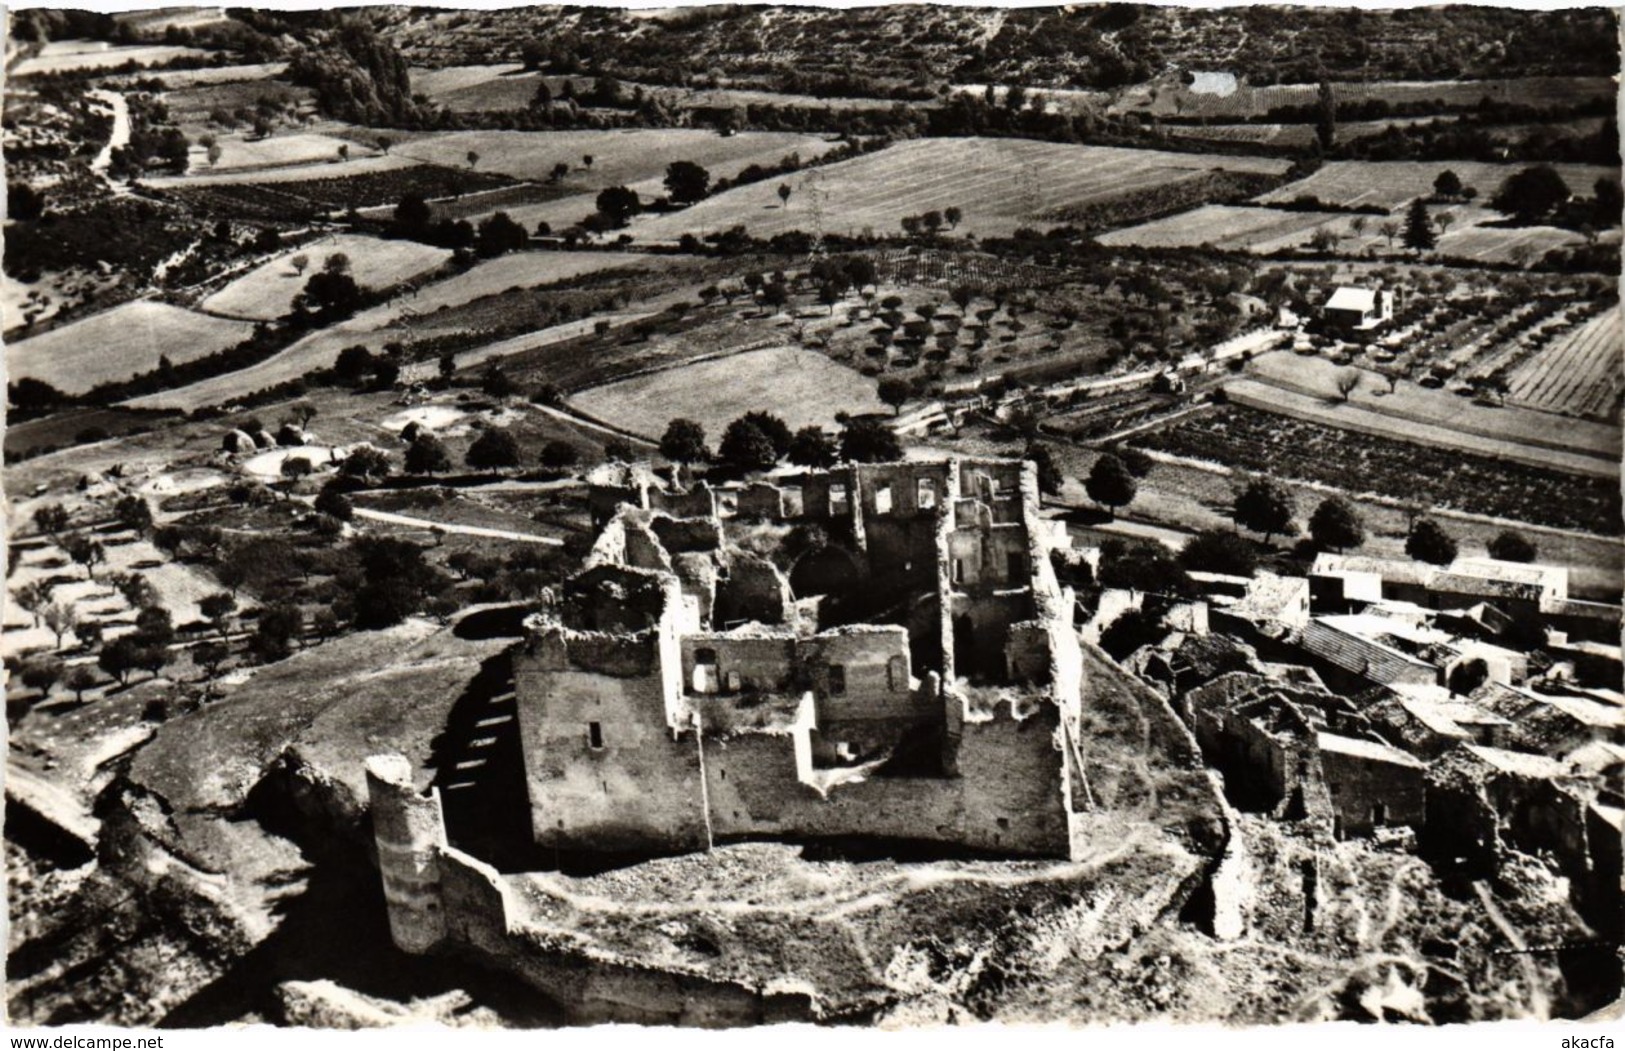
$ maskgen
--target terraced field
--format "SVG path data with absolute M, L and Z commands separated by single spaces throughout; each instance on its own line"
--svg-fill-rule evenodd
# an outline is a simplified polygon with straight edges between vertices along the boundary
M 742 225 L 759 237 L 796 229 L 811 231 L 821 219 L 824 231 L 858 235 L 864 228 L 893 233 L 903 217 L 957 206 L 965 218 L 954 234 L 1001 237 L 1053 210 L 1103 201 L 1151 182 L 1170 182 L 1199 177 L 1215 169 L 1280 174 L 1289 162 L 1272 158 L 1206 156 L 1110 147 L 1065 145 L 1013 139 L 913 139 L 875 153 L 797 175 L 733 189 L 680 212 L 637 220 L 633 231 L 644 239 L 671 240 L 686 232 L 702 233 Z M 776 193 L 780 181 L 788 182 L 793 192 L 786 207 Z
M 300 246 L 252 270 L 202 301 L 201 308 L 209 313 L 254 320 L 271 320 L 288 315 L 294 300 L 309 279 L 331 257 L 340 253 L 350 258 L 350 273 L 364 289 L 388 289 L 436 268 L 451 257 L 452 251 L 406 240 L 389 240 L 347 233 Z M 301 274 L 290 261 L 303 255 L 309 267 Z
M 90 40 L 64 40 L 49 42 L 35 55 L 24 60 L 8 73 L 14 77 L 82 70 L 109 69 L 131 62 L 144 66 L 165 62 L 182 57 L 207 57 L 209 53 L 199 49 L 181 46 L 153 45 L 115 46 L 104 41 Z
M 546 179 L 557 163 L 567 163 L 584 190 L 662 178 L 668 164 L 685 159 L 707 168 L 714 178 L 731 175 L 749 164 L 769 164 L 794 151 L 807 160 L 833 148 L 837 144 L 821 136 L 775 132 L 743 133 L 727 137 L 702 129 L 622 129 L 610 130 L 543 132 L 507 131 L 471 131 L 423 136 L 394 147 L 393 155 L 450 167 L 469 167 L 468 153 L 478 153 L 475 171 L 495 172 L 519 179 Z M 583 158 L 592 155 L 590 168 Z
M 1096 239 L 1099 243 L 1112 246 L 1167 247 L 1193 247 L 1210 244 L 1216 248 L 1265 252 L 1306 244 L 1316 229 L 1332 223 L 1347 225 L 1348 217 L 1334 213 L 1285 211 L 1259 207 L 1209 205 L 1187 212 L 1100 235 Z
M 1625 384 L 1625 365 L 1620 308 L 1615 307 L 1560 339 L 1522 364 L 1510 377 L 1509 400 L 1536 409 L 1585 417 L 1611 418 L 1616 414 Z
M 1614 97 L 1616 87 L 1604 77 L 1533 77 L 1495 80 L 1382 82 L 1334 82 L 1331 87 L 1339 104 L 1381 99 L 1397 106 L 1418 103 L 1439 104 L 1439 108 L 1476 106 L 1483 98 L 1526 105 L 1566 105 L 1589 99 Z M 1228 95 L 1204 93 L 1165 83 L 1152 83 L 1123 92 L 1109 109 L 1114 113 L 1134 112 L 1162 116 L 1203 116 L 1213 119 L 1234 119 L 1261 116 L 1277 107 L 1314 106 L 1318 90 L 1317 84 L 1294 84 L 1251 86 L 1244 84 Z
M 1431 195 L 1434 181 L 1445 168 L 1456 172 L 1464 185 L 1478 189 L 1480 198 L 1487 200 L 1506 178 L 1526 166 L 1517 164 L 1497 164 L 1467 161 L 1331 161 L 1306 178 L 1286 184 L 1258 199 L 1264 202 L 1289 202 L 1301 195 L 1311 195 L 1324 202 L 1345 207 L 1375 206 L 1394 211 L 1418 196 Z M 1598 178 L 1619 179 L 1619 169 L 1592 165 L 1558 164 L 1553 166 L 1575 193 L 1588 194 Z
M 253 333 L 251 323 L 208 316 L 171 305 L 143 300 L 127 303 L 35 337 L 7 345 L 5 354 L 8 376 L 12 380 L 25 376 L 42 380 L 69 394 L 80 394 L 100 384 L 125 380 L 135 375 L 158 368 L 163 355 L 176 365 L 210 355 L 239 343 Z
M 359 159 L 378 155 L 378 151 L 360 141 L 319 134 L 298 133 L 255 140 L 227 137 L 219 138 L 220 159 L 213 165 L 208 164 L 206 150 L 201 147 L 194 147 L 191 156 L 192 170 L 199 173 L 222 173 L 253 169 L 268 169 L 296 165 L 340 165 L 340 149 L 347 149 L 349 158 Z
M 577 394 L 570 399 L 572 405 L 596 418 L 652 439 L 658 439 L 671 418 L 686 417 L 702 423 L 713 446 L 729 422 L 747 412 L 765 409 L 780 414 L 792 429 L 813 425 L 833 428 L 838 411 L 856 414 L 888 411 L 876 398 L 874 381 L 820 354 L 792 348 L 770 348 L 741 353 L 626 379 Z

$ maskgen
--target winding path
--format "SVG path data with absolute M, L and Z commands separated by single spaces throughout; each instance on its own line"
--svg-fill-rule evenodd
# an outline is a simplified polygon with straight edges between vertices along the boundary
M 540 544 L 558 547 L 563 546 L 563 541 L 557 538 L 490 528 L 439 522 L 377 510 L 357 507 L 353 509 L 356 517 L 392 524 L 451 534 L 457 534 Z
M 107 174 L 111 165 L 113 150 L 128 145 L 131 135 L 128 103 L 125 94 L 104 89 L 97 89 L 87 92 L 87 96 L 107 104 L 112 109 L 113 127 L 108 141 L 94 159 L 91 166 L 93 171 L 102 176 L 116 193 L 127 192 L 127 187 L 119 187 Z

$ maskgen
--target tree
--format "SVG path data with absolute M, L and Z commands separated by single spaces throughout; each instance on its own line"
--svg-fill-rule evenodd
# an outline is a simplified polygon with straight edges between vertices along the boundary
M 1599 227 L 1608 228 L 1620 225 L 1622 220 L 1622 209 L 1625 209 L 1625 195 L 1618 181 L 1606 178 L 1599 178 L 1594 184 L 1594 194 L 1592 207 L 1594 223 Z
M 150 506 L 144 498 L 136 494 L 127 494 L 116 503 L 114 513 L 120 525 L 140 535 L 144 535 L 152 528 L 154 520 Z
M 532 109 L 543 110 L 550 108 L 553 101 L 553 92 L 544 78 L 538 78 L 536 90 L 532 97 L 530 105 Z
M 951 228 L 956 228 L 963 219 L 963 212 L 958 206 L 949 206 L 943 210 L 943 216 Z
M 903 451 L 896 434 L 881 420 L 868 417 L 849 420 L 843 429 L 840 441 L 840 460 L 852 462 L 890 462 L 902 459 Z
M 1525 563 L 1534 563 L 1538 553 L 1536 545 L 1522 534 L 1511 530 L 1505 530 L 1488 542 L 1488 551 L 1491 557 L 1498 560 Z
M 22 586 L 16 590 L 15 597 L 20 606 L 30 611 L 37 626 L 40 622 L 41 612 L 50 600 L 51 588 L 44 580 L 36 580 Z
M 487 395 L 497 398 L 506 398 L 517 392 L 514 382 L 500 366 L 493 364 L 487 368 L 481 379 L 481 390 Z
M 1061 492 L 1064 480 L 1061 470 L 1054 460 L 1053 452 L 1048 445 L 1033 441 L 1028 443 L 1023 453 L 1023 459 L 1035 464 L 1038 485 L 1041 493 L 1057 497 Z
M 624 186 L 612 186 L 600 191 L 595 199 L 596 210 L 610 226 L 617 228 L 625 226 L 629 219 L 641 211 L 641 202 L 637 193 Z
M 215 167 L 221 158 L 223 152 L 221 146 L 216 142 L 211 142 L 206 149 L 206 153 L 207 161 L 210 167 Z
M 1454 561 L 1458 552 L 1457 542 L 1432 518 L 1424 517 L 1418 519 L 1408 535 L 1405 548 L 1407 555 L 1416 560 L 1436 565 L 1447 565 Z
M 279 472 L 286 484 L 286 493 L 291 496 L 292 490 L 301 479 L 313 473 L 314 469 L 313 462 L 306 456 L 288 456 L 282 461 Z
M 479 470 L 495 470 L 518 466 L 520 462 L 520 451 L 518 443 L 513 434 L 506 429 L 493 427 L 485 430 L 470 446 L 465 455 L 465 461 L 469 467 Z
M 220 667 L 229 657 L 229 649 L 224 644 L 210 641 L 205 641 L 192 648 L 190 652 L 193 663 L 204 671 L 206 680 L 211 681 L 217 677 Z
M 541 450 L 540 461 L 543 466 L 552 470 L 562 470 L 575 464 L 578 459 L 578 453 L 574 446 L 562 440 L 555 439 L 547 442 Z
M 314 502 L 314 509 L 319 513 L 341 522 L 351 521 L 354 516 L 353 503 L 343 489 L 340 480 L 334 478 L 322 487 Z
M 1393 246 L 1394 240 L 1400 233 L 1402 228 L 1399 223 L 1393 220 L 1386 220 L 1379 225 L 1378 230 L 1385 239 L 1388 248 L 1391 250 Z
M 415 475 L 431 475 L 449 470 L 451 466 L 450 457 L 443 443 L 431 433 L 419 433 L 405 454 L 404 466 L 407 473 Z
M 1195 592 L 1189 575 L 1172 553 L 1163 544 L 1153 541 L 1128 541 L 1109 539 L 1101 544 L 1099 579 L 1101 587 L 1126 589 L 1169 596 L 1185 596 Z
M 594 156 L 590 154 L 585 154 L 582 158 L 583 167 L 589 171 L 593 168 L 594 162 Z M 569 88 L 570 82 L 566 81 L 564 86 Z
M 1361 374 L 1358 369 L 1349 368 L 1339 372 L 1333 380 L 1341 400 L 1345 403 L 1349 401 L 1352 394 L 1359 386 L 1361 381 Z
M 1267 545 L 1277 532 L 1290 535 L 1293 529 L 1292 520 L 1296 510 L 1292 495 L 1278 483 L 1268 479 L 1255 479 L 1235 499 L 1232 515 L 1238 525 L 1263 534 Z
M 698 164 L 688 161 L 676 161 L 667 166 L 664 183 L 670 198 L 674 203 L 689 204 L 702 200 L 708 195 L 711 177 L 709 172 Z
M 478 227 L 475 246 L 478 254 L 485 257 L 494 257 L 524 248 L 529 243 L 529 234 L 521 224 L 515 221 L 505 212 L 499 211 L 482 221 Z
M 1137 494 L 1137 483 L 1120 458 L 1107 452 L 1096 459 L 1085 482 L 1085 490 L 1091 500 L 1108 509 L 1108 514 L 1115 514 L 1116 509 L 1130 504 Z
M 76 628 L 78 620 L 73 604 L 61 601 L 54 601 L 46 604 L 37 612 L 44 624 L 55 636 L 57 648 L 61 648 L 64 636 Z
M 289 259 L 289 263 L 297 275 L 302 275 L 308 267 L 310 262 L 309 256 L 304 253 L 297 253 Z
M 390 136 L 386 135 L 380 135 L 375 139 L 376 145 L 380 152 L 387 156 L 394 143 L 394 139 Z
M 95 565 L 105 562 L 105 552 L 101 544 L 82 535 L 73 535 L 61 542 L 62 547 L 73 561 L 85 566 L 88 578 L 95 580 Z
M 671 461 L 688 464 L 710 460 L 710 455 L 703 426 L 694 420 L 677 418 L 670 421 L 659 443 L 659 450 L 662 456 Z
M 357 478 L 369 482 L 380 480 L 388 476 L 390 472 L 390 463 L 388 455 L 381 450 L 369 445 L 361 445 L 354 448 L 342 462 L 340 466 L 341 473 L 346 477 Z
M 899 377 L 885 377 L 878 382 L 877 389 L 877 394 L 880 400 L 893 408 L 894 416 L 900 414 L 900 409 L 912 396 L 912 385 L 906 380 Z
M 408 230 L 421 230 L 429 225 L 433 217 L 431 207 L 420 194 L 410 193 L 403 196 L 395 207 L 393 214 L 396 225 Z
M 1256 569 L 1257 553 L 1252 543 L 1236 533 L 1219 529 L 1211 529 L 1200 532 L 1187 541 L 1179 554 L 1179 560 L 1187 569 L 1251 577 Z
M 250 646 L 256 656 L 266 663 L 285 658 L 291 653 L 291 643 L 303 633 L 303 615 L 299 607 L 289 604 L 280 604 L 268 607 L 261 612 L 254 636 L 250 642 Z
M 97 683 L 97 678 L 94 672 L 86 665 L 77 665 L 68 670 L 63 682 L 64 687 L 74 693 L 76 703 L 83 704 L 83 695 L 85 691 L 94 687 Z
M 1433 184 L 1435 192 L 1438 196 L 1452 199 L 1461 196 L 1463 185 L 1459 177 L 1454 171 L 1446 169 L 1437 176 Z
M 361 382 L 371 370 L 374 360 L 372 353 L 363 344 L 342 349 L 334 362 L 333 371 L 336 378 L 345 383 L 353 386 Z
M 68 512 L 59 504 L 47 504 L 40 507 L 33 516 L 33 522 L 36 529 L 41 533 L 54 537 L 58 536 L 68 528 L 70 520 Z
M 1311 516 L 1309 523 L 1309 533 L 1319 547 L 1341 551 L 1359 546 L 1364 543 L 1365 537 L 1364 525 L 1361 517 L 1349 501 L 1339 496 L 1331 496 L 1322 501 Z
M 472 170 L 476 167 L 480 159 L 480 155 L 477 151 L 469 150 L 466 155 L 466 159 L 469 166 Z
M 199 609 L 203 616 L 209 620 L 224 641 L 229 635 L 232 615 L 237 607 L 237 600 L 230 592 L 217 592 L 203 597 L 199 602 Z
M 115 640 L 104 646 L 97 660 L 98 667 L 118 681 L 120 685 L 126 685 L 130 674 L 139 666 L 143 657 L 134 641 L 128 635 Z
M 341 143 L 336 150 L 338 161 L 343 162 L 348 161 L 350 154 L 350 148 L 348 143 Z
M 719 458 L 724 462 L 743 470 L 767 470 L 777 462 L 777 453 L 768 437 L 752 422 L 743 417 L 731 422 L 725 430 L 718 450 Z
M 1523 169 L 1506 178 L 1490 202 L 1491 207 L 1512 217 L 1519 223 L 1533 223 L 1545 217 L 1554 209 L 1568 200 L 1571 195 L 1570 189 L 1559 173 L 1550 165 L 1542 164 Z
M 1404 246 L 1419 253 L 1434 248 L 1436 243 L 1434 229 L 1428 214 L 1425 201 L 1421 198 L 1416 198 L 1411 203 L 1408 209 L 1405 223 L 1403 239 Z
M 838 449 L 835 439 L 818 427 L 808 426 L 797 431 L 793 437 L 788 450 L 788 457 L 791 463 L 812 468 L 826 468 L 834 465 L 838 459 Z
M 141 610 L 158 603 L 158 593 L 151 583 L 142 574 L 133 572 L 119 575 L 112 582 L 131 608 Z
M 31 661 L 22 668 L 20 677 L 26 687 L 39 691 L 42 697 L 48 694 L 50 689 L 61 677 L 65 667 L 62 662 L 53 658 Z
M 1335 95 L 1329 81 L 1323 79 L 1318 83 L 1317 93 L 1315 130 L 1318 143 L 1323 150 L 1329 150 L 1334 146 L 1336 138 L 1336 121 L 1337 111 Z
M 777 195 L 781 201 L 781 207 L 787 209 L 789 201 L 792 195 L 792 189 L 789 183 L 785 182 L 780 184 L 777 189 Z

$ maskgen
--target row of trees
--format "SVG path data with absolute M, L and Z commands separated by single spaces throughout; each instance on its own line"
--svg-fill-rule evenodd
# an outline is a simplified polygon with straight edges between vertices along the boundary
M 1230 515 L 1237 526 L 1262 534 L 1267 546 L 1276 535 L 1292 536 L 1298 532 L 1296 500 L 1290 490 L 1269 478 L 1251 479 L 1235 496 Z M 1124 448 L 1119 454 L 1107 453 L 1097 458 L 1083 484 L 1090 499 L 1110 512 L 1131 504 L 1138 492 L 1138 478 L 1147 474 L 1150 464 L 1142 452 Z M 1335 495 L 1324 498 L 1308 519 L 1308 534 L 1318 548 L 1342 552 L 1363 545 L 1367 537 L 1364 519 L 1348 499 Z M 1408 509 L 1409 525 L 1405 550 L 1413 559 L 1446 566 L 1458 556 L 1458 542 L 1436 521 L 1413 507 Z M 1507 529 L 1487 543 L 1491 557 L 1507 561 L 1532 562 L 1538 553 L 1535 545 L 1521 534 Z
M 901 459 L 904 452 L 894 432 L 883 421 L 869 417 L 836 417 L 842 426 L 838 435 L 832 435 L 817 426 L 807 426 L 793 433 L 780 417 L 764 411 L 752 411 L 729 423 L 714 454 L 709 446 L 704 426 L 693 419 L 677 418 L 670 421 L 659 443 L 659 452 L 668 460 L 687 465 L 715 462 L 742 471 L 768 470 L 782 460 L 810 468 L 827 468 L 838 462 L 886 462 Z

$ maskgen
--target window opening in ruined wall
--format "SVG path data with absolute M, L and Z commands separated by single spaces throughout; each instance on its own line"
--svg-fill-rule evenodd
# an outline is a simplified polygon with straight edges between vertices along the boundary
M 718 691 L 717 656 L 715 650 L 707 648 L 695 649 L 691 688 L 693 692 L 703 694 L 712 694 Z
M 847 487 L 840 483 L 835 483 L 830 486 L 829 493 L 830 515 L 845 514 L 849 509 Z
M 933 509 L 936 505 L 936 492 L 934 482 L 931 478 L 922 478 L 918 480 L 916 502 L 918 507 L 923 510 Z
M 595 750 L 603 749 L 604 743 L 601 722 L 589 722 L 588 733 L 588 737 L 589 747 Z
M 843 695 L 846 691 L 846 679 L 844 666 L 838 665 L 830 665 L 828 669 L 828 690 L 831 695 Z
M 890 514 L 892 510 L 892 495 L 890 486 L 881 486 L 875 490 L 875 510 L 877 514 L 882 515 Z

